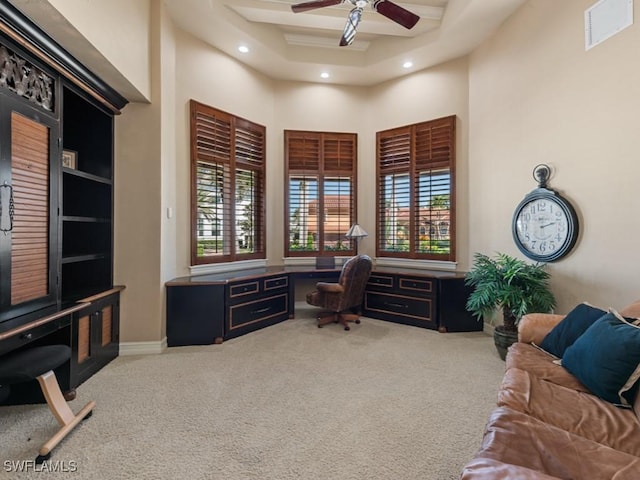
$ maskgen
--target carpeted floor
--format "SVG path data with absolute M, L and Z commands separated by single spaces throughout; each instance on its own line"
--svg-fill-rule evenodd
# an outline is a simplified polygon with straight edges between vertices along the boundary
M 312 317 L 316 311 L 301 306 L 296 309 L 297 318 L 215 346 L 172 348 L 162 355 L 119 357 L 78 389 L 78 398 L 70 404 L 75 412 L 91 398 L 98 403 L 94 413 L 54 450 L 50 467 L 66 471 L 46 475 L 81 479 L 360 480 L 439 480 L 458 479 L 462 467 L 479 448 L 486 419 L 495 404 L 496 392 L 504 370 L 490 336 L 480 332 L 447 334 L 366 318 L 349 332 L 334 324 L 318 330 Z M 0 478 L 45 478 L 27 462 L 35 458 L 38 448 L 56 429 L 56 423 L 45 404 L 0 408 Z M 21 465 L 28 472 L 15 472 Z

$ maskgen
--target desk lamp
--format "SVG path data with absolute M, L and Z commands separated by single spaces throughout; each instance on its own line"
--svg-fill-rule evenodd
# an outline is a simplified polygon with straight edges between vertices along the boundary
M 358 223 L 354 223 L 345 235 L 346 238 L 350 239 L 355 239 L 355 253 L 357 256 L 358 248 L 358 240 L 369 235 Z

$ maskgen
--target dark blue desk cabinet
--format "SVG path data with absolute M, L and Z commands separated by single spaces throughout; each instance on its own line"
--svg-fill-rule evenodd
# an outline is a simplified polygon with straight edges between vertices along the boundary
M 293 267 L 273 266 L 222 273 L 177 278 L 166 283 L 167 305 L 167 341 L 169 346 L 202 345 L 218 343 L 294 317 L 295 286 L 296 280 L 311 279 L 318 281 L 337 281 L 340 269 L 318 270 L 312 267 Z M 477 331 L 482 329 L 482 325 L 464 309 L 469 292 L 462 273 L 401 269 L 378 268 L 373 271 L 367 286 L 362 314 L 369 317 L 437 330 L 444 332 Z
M 483 331 L 483 323 L 466 311 L 465 305 L 471 290 L 464 284 L 464 273 L 456 272 L 378 267 L 372 273 L 368 282 L 363 307 L 363 314 L 369 317 L 437 330 L 443 333 L 450 332 Z
M 230 272 L 177 278 L 166 283 L 167 305 L 167 346 L 203 345 L 221 342 L 282 321 L 293 317 L 295 298 L 294 287 L 296 278 L 313 278 L 318 280 L 337 281 L 340 270 L 316 270 L 312 268 L 293 268 L 278 266 L 234 271 Z

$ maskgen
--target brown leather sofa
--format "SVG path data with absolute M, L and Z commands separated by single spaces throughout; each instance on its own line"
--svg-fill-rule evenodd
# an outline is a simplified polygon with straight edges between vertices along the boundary
M 519 341 L 509 348 L 506 360 L 506 371 L 498 392 L 497 407 L 489 416 L 481 447 L 475 456 L 464 468 L 461 476 L 461 480 L 496 479 L 515 479 L 640 480 L 640 395 L 636 396 L 632 408 L 620 408 L 594 395 L 574 376 L 556 362 L 554 357 L 538 348 L 545 337 L 565 316 L 548 314 L 528 314 L 519 323 Z M 640 300 L 618 312 L 625 317 L 640 318 Z

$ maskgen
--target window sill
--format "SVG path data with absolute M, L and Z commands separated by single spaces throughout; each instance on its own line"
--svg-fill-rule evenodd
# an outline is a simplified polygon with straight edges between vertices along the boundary
M 375 261 L 375 266 L 377 266 L 411 268 L 421 268 L 433 270 L 441 270 L 454 271 L 457 267 L 457 262 L 446 261 L 426 260 L 395 258 L 377 257 Z
M 248 260 L 231 262 L 210 264 L 190 266 L 189 269 L 191 275 L 196 275 L 227 272 L 245 269 L 265 267 L 267 263 L 265 259 L 257 259 L 255 260 Z

